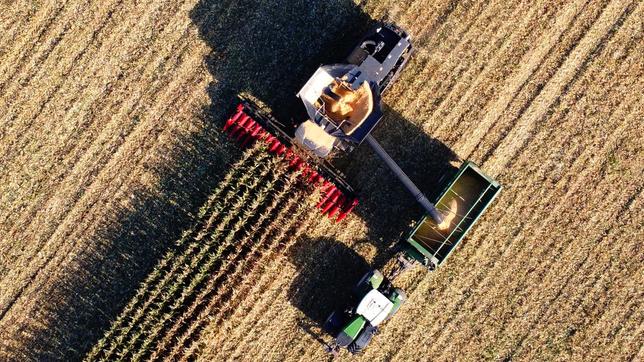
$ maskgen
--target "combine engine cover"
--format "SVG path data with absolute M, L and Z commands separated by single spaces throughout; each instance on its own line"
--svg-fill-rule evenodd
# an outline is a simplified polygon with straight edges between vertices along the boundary
M 317 156 L 323 158 L 327 157 L 333 149 L 336 138 L 337 137 L 327 134 L 323 128 L 311 121 L 307 120 L 298 126 L 295 132 L 295 140 L 301 145 L 312 152 Z

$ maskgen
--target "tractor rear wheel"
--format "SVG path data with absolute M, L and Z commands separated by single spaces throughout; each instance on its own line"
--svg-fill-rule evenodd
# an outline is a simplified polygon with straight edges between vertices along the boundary
M 360 332 L 360 333 L 357 337 L 347 348 L 348 351 L 353 354 L 357 354 L 364 350 L 378 331 L 378 328 L 369 324 Z

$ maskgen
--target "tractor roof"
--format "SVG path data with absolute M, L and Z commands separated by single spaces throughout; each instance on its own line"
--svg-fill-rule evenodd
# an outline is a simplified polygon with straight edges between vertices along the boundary
M 376 326 L 383 322 L 389 314 L 394 305 L 386 296 L 376 289 L 373 289 L 365 295 L 359 304 L 356 311 L 370 322 L 371 325 Z

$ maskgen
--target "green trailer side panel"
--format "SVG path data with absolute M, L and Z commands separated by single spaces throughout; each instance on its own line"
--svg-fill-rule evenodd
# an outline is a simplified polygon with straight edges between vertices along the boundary
M 449 227 L 445 230 L 440 230 L 434 222 L 432 218 L 426 215 L 418 222 L 407 239 L 411 251 L 407 255 L 425 264 L 431 262 L 437 266 L 443 263 L 483 213 L 498 194 L 502 187 L 494 180 L 481 171 L 474 163 L 467 161 L 462 166 L 459 171 L 439 195 L 435 203 L 437 207 L 447 219 L 451 219 Z

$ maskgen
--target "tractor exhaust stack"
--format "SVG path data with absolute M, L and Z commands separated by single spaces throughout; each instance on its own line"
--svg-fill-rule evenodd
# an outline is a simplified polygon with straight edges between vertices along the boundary
M 405 173 L 374 138 L 370 133 L 366 138 L 366 140 L 373 150 L 379 156 L 414 197 L 429 214 L 436 223 L 436 224 L 441 225 L 443 221 L 443 217 L 439 210 L 427 198 L 409 178 Z

